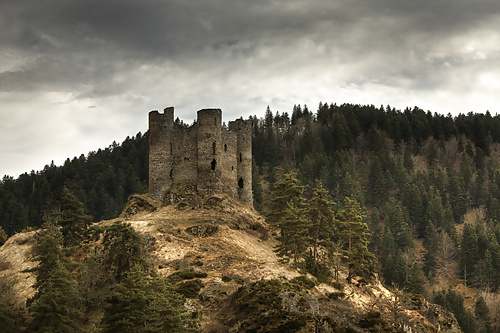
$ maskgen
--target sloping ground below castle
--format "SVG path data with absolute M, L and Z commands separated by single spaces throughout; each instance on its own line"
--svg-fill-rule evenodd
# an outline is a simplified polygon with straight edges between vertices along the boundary
M 402 296 L 399 303 L 395 303 L 395 295 L 378 281 L 368 285 L 347 284 L 345 272 L 340 273 L 340 284 L 331 285 L 312 283 L 313 276 L 303 276 L 296 270 L 285 264 L 280 263 L 273 249 L 277 244 L 263 218 L 248 206 L 224 196 L 203 197 L 195 206 L 180 204 L 162 207 L 156 202 L 142 196 L 136 196 L 129 203 L 120 218 L 99 223 L 107 226 L 117 221 L 129 223 L 138 232 L 145 236 L 151 246 L 151 255 L 162 275 L 168 276 L 174 273 L 193 271 L 201 282 L 201 288 L 191 298 L 187 298 L 185 305 L 194 315 L 197 329 L 201 332 L 310 332 L 314 331 L 321 332 L 461 332 L 453 315 L 419 297 Z M 21 303 L 33 294 L 33 275 L 21 272 L 33 266 L 32 256 L 35 243 L 32 232 L 13 236 L 0 249 L 0 278 L 16 277 L 14 287 Z

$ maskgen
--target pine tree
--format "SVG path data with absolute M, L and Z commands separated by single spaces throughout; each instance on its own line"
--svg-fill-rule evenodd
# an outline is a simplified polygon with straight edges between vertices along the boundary
M 264 144 L 266 148 L 264 151 L 265 159 L 271 164 L 269 165 L 275 166 L 278 159 L 278 147 L 275 132 L 273 126 L 273 115 L 268 105 L 266 110 L 264 124 L 265 140 Z
M 380 255 L 383 248 L 383 229 L 380 223 L 380 215 L 378 209 L 373 208 L 370 215 L 369 229 L 371 234 L 369 246 L 370 251 L 378 255 Z
M 382 272 L 384 279 L 385 285 L 393 285 L 394 262 L 394 258 L 392 253 L 387 254 L 389 255 L 383 257 L 382 260 Z
M 310 240 L 308 234 L 310 226 L 310 221 L 304 209 L 301 209 L 294 206 L 293 202 L 289 202 L 286 210 L 281 217 L 278 223 L 281 231 L 279 239 L 280 243 L 277 245 L 276 250 L 278 256 L 282 257 L 286 263 L 292 257 L 294 262 L 297 262 L 305 253 L 310 244 Z
M 438 148 L 436 145 L 434 140 L 432 140 L 429 145 L 427 149 L 426 155 L 429 165 L 429 166 L 433 167 L 434 166 L 439 162 L 438 159 Z
M 474 177 L 470 186 L 470 192 L 471 202 L 475 207 L 479 207 L 488 203 L 489 191 L 487 184 L 486 177 L 483 173 L 479 173 Z M 467 182 L 464 183 L 467 184 Z
M 36 282 L 35 286 L 37 291 L 34 297 L 27 302 L 32 318 L 28 326 L 28 332 L 78 332 L 82 319 L 82 313 L 78 310 L 79 298 L 76 287 L 76 282 L 69 269 L 70 262 L 62 250 L 62 236 L 57 226 L 53 223 L 48 222 L 44 225 L 45 229 L 36 235 L 38 255 L 37 259 L 39 263 L 35 270 L 36 274 Z
M 425 249 L 424 260 L 424 270 L 427 276 L 434 276 L 436 271 L 437 265 L 437 261 L 436 254 L 438 250 L 439 242 L 439 234 L 433 223 L 429 223 L 426 228 L 425 237 L 423 244 Z
M 367 224 L 363 222 L 363 217 L 359 203 L 345 197 L 343 209 L 337 214 L 337 218 L 339 225 L 339 236 L 343 243 L 343 251 L 348 259 L 348 270 L 349 268 L 348 279 L 350 284 L 352 280 L 352 277 L 356 275 L 366 279 L 371 279 L 375 270 L 375 257 L 368 251 L 369 233 Z
M 481 295 L 478 299 L 476 303 L 475 310 L 475 314 L 477 319 L 478 329 L 480 333 L 493 333 L 493 329 L 491 326 L 491 319 L 488 306 L 487 305 L 483 296 Z
M 37 243 L 37 255 L 35 259 L 38 263 L 34 270 L 36 277 L 35 289 L 39 289 L 49 277 L 53 268 L 61 261 L 65 266 L 69 268 L 71 263 L 63 251 L 63 238 L 58 226 L 50 217 L 46 216 L 46 222 L 43 226 L 43 229 L 35 234 L 35 238 Z M 37 293 L 35 295 L 32 301 L 37 299 Z
M 25 325 L 26 315 L 25 310 L 16 304 L 17 302 L 17 296 L 14 292 L 10 281 L 0 282 L 0 318 L 1 328 L 2 332 L 7 333 L 17 333 L 22 331 L 22 327 Z
M 396 254 L 396 248 L 394 238 L 390 227 L 386 224 L 383 235 L 380 240 L 382 244 L 381 247 L 381 253 L 382 273 L 386 285 L 392 285 L 393 277 L 393 273 L 394 257 Z
M 311 223 L 310 235 L 312 243 L 314 261 L 317 261 L 318 247 L 321 246 L 327 247 L 329 243 L 334 235 L 335 223 L 333 210 L 332 209 L 334 203 L 328 199 L 328 192 L 323 188 L 322 183 L 318 180 L 316 180 L 316 187 L 313 192 L 313 196 L 309 202 L 309 208 L 308 212 Z
M 266 203 L 269 205 L 270 210 L 265 219 L 272 225 L 277 226 L 281 218 L 286 211 L 289 203 L 292 203 L 295 208 L 300 209 L 305 209 L 305 201 L 303 197 L 304 187 L 299 184 L 296 174 L 292 172 L 284 174 L 282 169 L 276 168 L 276 172 L 278 175 L 278 180 L 275 184 L 271 195 L 271 199 Z
M 408 280 L 406 287 L 408 291 L 413 293 L 422 294 L 426 280 L 422 267 L 418 262 L 415 262 L 412 266 L 409 273 Z
M 372 201 L 375 206 L 381 206 L 387 199 L 388 189 L 386 176 L 382 168 L 381 162 L 377 156 L 374 156 L 372 162 L 370 166 L 370 170 L 368 178 L 369 180 L 369 190 L 370 196 Z
M 170 332 L 174 333 L 179 332 L 185 332 L 185 327 L 189 324 L 189 320 L 185 313 L 184 300 L 182 296 L 176 292 L 172 286 L 167 281 L 167 280 L 158 276 L 153 276 L 152 280 L 149 285 L 149 297 L 150 301 L 148 307 L 150 326 L 150 332 Z
M 479 260 L 479 252 L 477 240 L 477 235 L 474 227 L 468 223 L 464 225 L 461 243 L 461 259 L 460 266 L 465 285 L 469 285 L 471 280 L 472 282 L 476 276 L 475 273 L 475 266 Z
M 395 244 L 398 249 L 404 250 L 408 248 L 413 248 L 413 243 L 411 231 L 409 227 L 408 222 L 409 218 L 407 213 L 403 206 L 398 202 L 392 200 L 385 206 L 388 213 L 386 221 L 387 225 L 390 226 L 392 232 L 394 236 Z
M 453 214 L 451 206 L 449 202 L 446 202 L 444 209 L 444 219 L 443 230 L 455 241 L 457 241 L 457 237 L 456 224 L 453 217 Z
M 295 261 L 302 255 L 303 255 L 309 244 L 308 232 L 310 224 L 303 195 L 304 187 L 300 185 L 295 173 L 288 173 L 283 175 L 283 171 L 277 168 L 277 172 L 281 177 L 275 184 L 271 199 L 268 203 L 271 209 L 267 216 L 269 223 L 280 230 L 279 243 L 276 250 L 279 256 L 283 257 L 285 261 L 292 257 Z
M 428 194 L 429 199 L 427 203 L 425 215 L 425 219 L 430 223 L 431 223 L 439 230 L 443 229 L 445 222 L 445 212 L 442 201 L 441 197 L 438 191 L 433 188 L 431 188 Z
M 37 292 L 37 300 L 31 304 L 29 308 L 32 318 L 28 326 L 28 332 L 77 332 L 82 322 L 83 316 L 78 307 L 79 298 L 76 287 L 76 282 L 73 276 L 60 260 L 52 268 L 49 274 L 40 286 Z
M 399 250 L 394 258 L 393 265 L 392 279 L 393 285 L 397 286 L 399 289 L 403 289 L 406 285 L 408 277 L 408 268 L 402 252 L 403 251 Z
M 64 240 L 64 245 L 68 247 L 78 245 L 84 240 L 86 230 L 90 225 L 92 220 L 91 217 L 85 214 L 83 204 L 78 200 L 74 194 L 65 187 L 64 186 L 61 206 L 62 210 L 59 217 L 59 223 Z
M 466 184 L 461 176 L 459 176 L 455 170 L 451 170 L 449 176 L 449 202 L 450 202 L 453 214 L 453 217 L 456 222 L 461 222 L 462 218 L 466 211 L 469 201 L 467 194 L 467 189 Z
M 154 275 L 152 276 L 139 265 L 134 265 L 130 272 L 123 278 L 121 282 L 114 287 L 108 299 L 101 325 L 104 332 L 112 333 L 125 332 L 183 332 L 187 319 L 183 313 L 184 311 L 182 296 L 174 292 L 172 288 L 165 280 Z
M 466 333 L 476 333 L 476 325 L 474 317 L 470 310 L 466 310 L 463 305 L 464 301 L 463 295 L 450 289 L 446 292 L 447 291 L 443 290 L 435 297 L 434 301 L 438 304 L 443 306 L 447 310 L 451 311 L 454 315 L 458 322 L 462 330 Z
M 141 267 L 136 265 L 122 280 L 122 281 L 113 288 L 110 296 L 107 301 L 107 305 L 102 320 L 103 332 L 145 332 L 148 319 L 147 308 L 148 303 L 147 294 L 147 286 L 145 274 Z
M 107 254 L 106 263 L 108 266 L 115 279 L 119 281 L 137 264 L 141 265 L 145 267 L 146 263 L 143 257 L 142 244 L 142 237 L 128 224 L 117 222 L 105 229 L 103 240 L 104 249 Z
M 484 264 L 484 269 L 482 273 L 483 277 L 482 278 L 484 285 L 486 285 L 488 289 L 494 285 L 495 283 L 494 273 L 493 260 L 491 253 L 488 248 L 486 249 L 483 260 Z
M 406 147 L 404 151 L 403 164 L 409 175 L 410 174 L 412 174 L 414 169 L 413 155 L 411 151 L 411 147 L 407 146 Z

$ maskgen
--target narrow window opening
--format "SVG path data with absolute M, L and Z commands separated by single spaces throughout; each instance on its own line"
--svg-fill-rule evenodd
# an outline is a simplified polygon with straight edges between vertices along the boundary
M 239 188 L 243 188 L 243 184 L 244 186 L 243 182 L 243 178 L 240 178 L 238 182 L 238 184 Z
M 173 179 L 173 169 L 171 169 L 169 175 L 170 179 Z
M 215 170 L 216 166 L 216 162 L 217 163 L 215 159 L 213 159 L 211 163 L 211 170 Z
M 234 166 L 233 167 L 232 165 L 231 170 L 234 170 Z
M 239 161 L 242 162 L 242 153 L 240 153 L 239 156 Z
M 213 155 L 217 154 L 216 153 L 216 142 L 213 142 L 212 148 L 213 152 Z
M 224 144 L 224 151 L 227 152 L 227 144 Z
M 174 154 L 173 153 L 173 145 L 174 144 L 170 143 L 170 155 Z
M 217 125 L 217 118 L 214 118 L 214 125 Z

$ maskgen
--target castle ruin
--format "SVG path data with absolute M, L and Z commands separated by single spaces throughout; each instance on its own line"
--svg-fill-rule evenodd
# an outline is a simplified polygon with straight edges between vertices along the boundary
M 149 112 L 149 197 L 167 203 L 172 190 L 181 186 L 189 187 L 195 190 L 198 195 L 220 194 L 225 193 L 250 205 L 253 205 L 252 186 L 252 129 L 251 120 L 238 119 L 229 123 L 229 128 L 222 127 L 222 111 L 218 109 L 204 109 L 197 112 L 197 119 L 196 123 L 188 127 L 178 122 L 174 122 L 174 107 L 167 107 L 162 114 L 156 111 Z

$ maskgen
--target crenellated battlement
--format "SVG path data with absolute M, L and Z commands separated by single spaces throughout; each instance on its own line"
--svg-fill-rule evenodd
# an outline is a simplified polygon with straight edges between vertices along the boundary
M 154 111 L 149 112 L 149 197 L 165 202 L 171 190 L 177 186 L 188 186 L 194 189 L 199 195 L 218 194 L 226 193 L 251 205 L 253 204 L 252 185 L 252 131 L 251 120 L 240 119 L 229 122 L 229 129 L 222 127 L 222 111 L 218 109 L 204 109 L 197 112 L 197 122 L 188 128 L 174 122 L 174 107 L 168 107 L 161 113 Z

